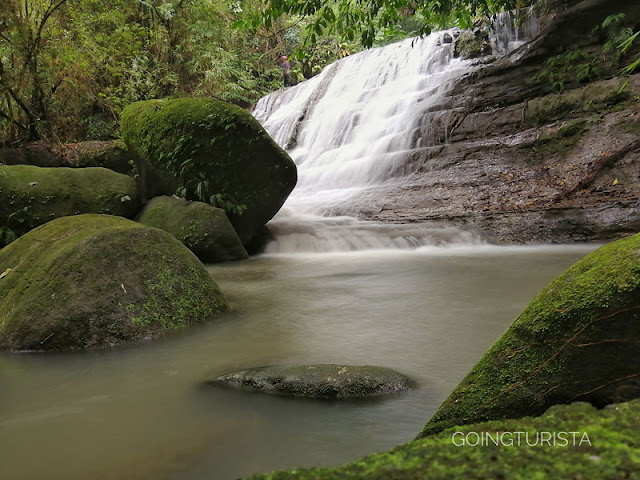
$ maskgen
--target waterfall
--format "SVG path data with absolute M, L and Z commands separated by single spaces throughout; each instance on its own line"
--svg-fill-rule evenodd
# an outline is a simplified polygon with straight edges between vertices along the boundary
M 499 13 L 493 16 L 491 27 L 491 45 L 493 53 L 499 55 L 504 55 L 519 47 L 537 35 L 541 28 L 540 18 L 534 13 L 534 7 L 530 7 L 519 10 L 513 12 L 509 11 Z
M 444 31 L 357 53 L 333 63 L 316 76 L 298 85 L 272 93 L 258 102 L 253 113 L 277 143 L 287 151 L 298 166 L 298 184 L 280 212 L 270 223 L 275 239 L 267 248 L 267 252 L 318 252 L 389 248 L 416 248 L 420 246 L 479 243 L 479 237 L 453 228 L 437 228 L 426 225 L 385 225 L 362 221 L 342 215 L 353 196 L 375 195 L 376 186 L 401 181 L 420 167 L 410 160 L 417 151 L 436 144 L 446 143 L 447 125 L 432 126 L 433 112 L 446 110 L 447 95 L 454 81 L 473 68 L 472 62 L 452 57 L 455 31 Z

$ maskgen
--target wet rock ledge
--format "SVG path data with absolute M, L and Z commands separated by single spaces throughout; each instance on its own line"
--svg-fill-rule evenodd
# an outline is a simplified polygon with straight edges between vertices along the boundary
M 397 393 L 407 390 L 413 386 L 414 382 L 409 378 L 391 369 L 372 366 L 352 366 L 329 364 L 290 366 L 285 365 L 267 366 L 233 372 L 219 377 L 208 383 L 273 394 L 315 398 L 364 398 Z

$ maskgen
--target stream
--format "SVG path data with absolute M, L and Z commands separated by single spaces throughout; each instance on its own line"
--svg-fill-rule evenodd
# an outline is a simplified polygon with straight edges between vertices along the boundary
M 425 146 L 432 112 L 440 108 L 453 81 L 473 69 L 471 62 L 454 58 L 451 31 L 370 50 L 343 59 L 305 83 L 270 95 L 260 101 L 253 113 L 298 165 L 299 185 L 270 225 L 275 237 L 264 255 L 241 262 L 208 267 L 235 309 L 210 323 L 181 331 L 152 342 L 119 349 L 60 354 L 0 354 L 0 478 L 15 480 L 160 480 L 229 480 L 276 469 L 336 465 L 412 440 L 441 403 L 539 290 L 567 267 L 596 247 L 588 245 L 520 247 L 492 247 L 473 232 L 425 224 L 391 225 L 368 223 L 339 213 L 352 197 L 375 196 L 376 187 L 389 182 L 403 182 L 424 166 L 411 164 L 412 152 Z M 285 398 L 208 386 L 205 382 L 230 371 L 265 365 L 331 363 L 390 367 L 414 378 L 419 385 L 408 393 L 369 401 L 329 401 Z M 523 42 L 519 36 L 503 34 L 504 50 Z M 447 125 L 441 139 L 447 142 Z
M 212 322 L 148 343 L 112 350 L 58 354 L 0 354 L 0 477 L 15 480 L 127 479 L 228 480 L 274 469 L 340 464 L 411 440 L 450 392 L 529 301 L 552 278 L 595 247 L 589 246 L 514 247 L 470 246 L 323 254 L 269 255 L 241 262 L 208 267 L 235 308 Z M 326 401 L 283 398 L 206 386 L 203 382 L 235 369 L 276 363 L 321 363 L 370 364 L 393 368 L 416 379 L 420 385 L 409 393 L 371 401 Z

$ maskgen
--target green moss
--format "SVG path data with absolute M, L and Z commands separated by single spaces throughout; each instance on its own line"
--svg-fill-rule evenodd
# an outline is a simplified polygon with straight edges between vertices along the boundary
M 200 279 L 196 268 L 192 266 L 188 268 L 186 276 L 178 277 L 170 267 L 169 260 L 163 257 L 160 270 L 155 277 L 145 281 L 147 295 L 143 302 L 139 305 L 130 304 L 128 309 L 134 316 L 131 321 L 149 328 L 155 328 L 160 327 L 168 330 L 182 328 L 192 323 L 194 319 L 210 317 L 219 311 L 225 311 L 227 307 L 226 303 L 222 297 L 212 298 L 213 304 L 193 300 L 201 297 L 198 293 L 201 289 Z M 166 310 L 167 299 L 171 299 L 171 310 L 169 314 Z
M 301 469 L 272 473 L 250 477 L 255 480 L 305 480 L 392 479 L 396 480 L 437 479 L 503 479 L 524 480 L 558 478 L 587 479 L 592 478 L 636 478 L 640 473 L 640 436 L 636 434 L 640 426 L 640 399 L 599 411 L 588 405 L 579 403 L 568 406 L 553 407 L 542 416 L 511 420 L 495 421 L 453 428 L 427 438 L 413 441 L 384 453 L 373 455 L 341 467 Z M 503 432 L 523 432 L 520 446 L 497 446 L 492 442 L 487 446 L 458 446 L 453 443 L 453 434 L 457 443 L 470 432 L 469 441 L 476 443 L 475 433 L 496 436 Z M 532 444 L 543 432 L 556 433 L 556 445 L 526 446 L 526 432 Z M 575 446 L 572 434 L 559 436 L 560 432 L 577 432 Z M 561 441 L 563 437 L 567 439 L 567 446 Z M 518 435 L 513 435 L 515 444 Z
M 552 405 L 577 401 L 587 401 L 598 406 L 640 397 L 640 270 L 640 234 L 600 247 L 570 268 L 550 284 L 534 299 L 446 400 L 426 426 L 421 435 L 429 435 L 452 426 L 485 420 L 537 415 Z
M 85 213 L 108 214 L 132 218 L 137 214 L 140 203 L 140 196 L 135 181 L 130 177 L 102 168 L 47 168 L 24 165 L 0 166 L 0 222 L 16 234 L 21 235 L 34 228 L 56 218 Z
M 586 113 L 605 113 L 619 110 L 634 102 L 634 96 L 640 95 L 640 87 L 631 84 L 624 76 L 592 83 L 584 87 L 544 96 L 529 101 L 525 124 L 532 125 L 544 125 L 553 121 L 570 118 Z
M 455 53 L 462 58 L 469 59 L 477 58 L 491 53 L 491 49 L 488 38 L 487 32 L 481 31 L 476 34 L 468 30 L 463 30 L 455 42 Z
M 198 256 L 203 262 L 210 263 L 242 259 L 246 259 L 248 255 L 224 211 L 201 202 L 192 202 L 172 197 L 155 197 L 145 208 L 140 215 L 138 221 L 146 225 L 162 229 L 173 235 Z
M 616 125 L 614 129 L 613 128 L 614 133 L 621 133 L 632 134 L 640 136 L 640 118 Z
M 33 230 L 0 251 L 0 271 L 7 272 L 0 282 L 0 348 L 19 350 L 64 350 L 108 346 L 155 336 L 167 330 L 211 319 L 215 314 L 228 309 L 228 303 L 202 264 L 177 240 L 165 232 L 121 218 L 101 215 L 81 215 L 58 219 Z
M 543 132 L 532 147 L 529 156 L 533 159 L 546 161 L 553 157 L 564 158 L 579 142 L 587 130 L 587 120 L 577 120 L 568 122 L 556 129 L 549 129 Z
M 147 197 L 179 192 L 187 198 L 220 205 L 226 208 L 230 219 L 244 243 L 279 210 L 296 183 L 296 167 L 286 153 L 276 145 L 256 120 L 246 111 L 234 105 L 210 98 L 169 99 L 134 103 L 124 110 L 121 117 L 123 139 L 138 159 L 138 167 Z

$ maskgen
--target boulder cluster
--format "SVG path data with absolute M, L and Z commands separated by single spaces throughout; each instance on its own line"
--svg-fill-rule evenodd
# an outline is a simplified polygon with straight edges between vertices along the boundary
M 297 177 L 295 164 L 247 111 L 219 100 L 191 98 L 140 102 L 130 105 L 122 114 L 122 136 L 125 142 L 89 142 L 58 147 L 35 144 L 16 149 L 0 149 L 0 248 L 0 312 L 0 350 L 72 350 L 116 345 L 151 338 L 163 332 L 208 320 L 230 306 L 202 262 L 210 263 L 244 259 L 266 239 L 265 224 L 278 211 L 295 185 Z

